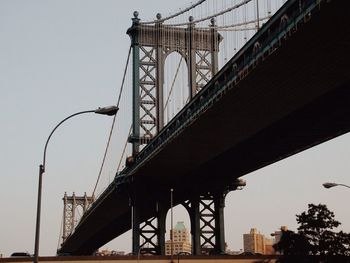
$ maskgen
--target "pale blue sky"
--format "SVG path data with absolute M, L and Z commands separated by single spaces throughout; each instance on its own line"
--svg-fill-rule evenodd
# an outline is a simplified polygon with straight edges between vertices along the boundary
M 42 160 L 44 144 L 53 127 L 62 119 L 75 112 L 112 104 L 116 102 L 130 41 L 125 33 L 130 24 L 133 11 L 139 9 L 140 17 L 152 18 L 157 12 L 166 13 L 189 4 L 187 0 L 170 1 L 152 0 L 145 1 L 87 0 L 0 0 L 0 103 L 2 110 L 0 117 L 1 128 L 0 133 L 0 254 L 7 256 L 16 251 L 27 251 L 33 254 L 38 174 L 38 166 Z M 326 181 L 332 181 L 349 184 L 350 136 L 345 135 L 253 173 L 246 176 L 247 186 L 244 190 L 231 193 L 227 197 L 225 214 L 226 226 L 226 238 L 229 248 L 237 250 L 243 247 L 242 234 L 255 227 L 264 234 L 268 235 L 282 225 L 286 225 L 292 229 L 296 228 L 295 214 L 305 211 L 308 203 L 324 203 L 336 214 L 336 218 L 343 223 L 341 229 L 350 233 L 350 210 L 346 200 L 350 199 L 350 190 L 340 187 L 328 190 L 322 189 L 321 184 Z M 63 206 L 61 198 L 65 192 L 81 194 L 92 191 L 98 173 L 112 118 L 94 115 L 85 115 L 68 122 L 58 130 L 50 142 L 47 159 L 47 167 L 43 183 L 43 193 L 40 255 L 54 255 L 57 247 Z M 130 251 L 131 247 L 130 233 L 105 246 L 110 249 Z M 175 220 L 188 220 L 182 209 L 175 209 Z

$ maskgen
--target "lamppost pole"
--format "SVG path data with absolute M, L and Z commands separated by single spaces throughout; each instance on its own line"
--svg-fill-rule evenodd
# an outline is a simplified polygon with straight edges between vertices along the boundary
M 34 263 L 38 263 L 39 251 L 40 228 L 41 212 L 41 207 L 42 185 L 42 178 L 45 171 L 46 157 L 46 152 L 49 141 L 51 137 L 57 128 L 63 123 L 69 119 L 75 116 L 87 113 L 93 113 L 105 115 L 112 116 L 116 114 L 118 110 L 118 107 L 114 106 L 111 106 L 107 107 L 99 108 L 95 110 L 93 110 L 83 111 L 75 113 L 67 117 L 57 124 L 48 137 L 44 148 L 43 160 L 42 164 L 39 165 L 39 172 L 38 193 L 37 204 L 36 227 L 35 236 L 34 259 Z
M 170 238 L 171 242 L 171 263 L 173 263 L 174 246 L 173 233 L 174 229 L 173 228 L 173 188 L 171 188 L 170 191 L 170 198 L 171 214 L 171 230 L 170 232 L 171 234 Z

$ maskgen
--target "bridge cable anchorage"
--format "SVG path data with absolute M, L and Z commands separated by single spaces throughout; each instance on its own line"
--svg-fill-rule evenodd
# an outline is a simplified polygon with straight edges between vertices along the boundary
M 223 15 L 231 11 L 247 4 L 254 0 L 244 0 L 244 1 L 231 7 L 219 12 L 209 16 L 195 20 L 190 21 L 190 22 L 179 23 L 169 24 L 165 24 L 168 26 L 187 26 L 191 24 L 194 24 L 215 18 Z
M 111 128 L 110 130 L 108 139 L 104 154 L 101 166 L 100 167 L 100 168 L 97 180 L 92 193 L 92 196 L 96 195 L 95 194 L 96 189 L 100 179 L 105 162 L 107 154 L 110 144 L 111 138 L 113 133 L 114 125 L 115 127 L 116 117 L 118 115 L 114 115 L 112 122 Z M 126 74 L 129 63 L 132 47 L 130 45 L 124 72 L 124 73 L 123 77 L 119 94 L 117 104 L 118 109 L 119 107 L 119 106 L 121 98 L 121 94 L 122 94 L 125 81 Z
M 174 14 L 164 18 L 157 19 L 157 20 L 142 22 L 139 23 L 145 25 L 150 24 L 161 23 L 163 22 L 171 19 L 181 15 L 187 12 L 203 3 L 208 0 L 199 0 L 197 3 L 193 4 L 190 6 Z

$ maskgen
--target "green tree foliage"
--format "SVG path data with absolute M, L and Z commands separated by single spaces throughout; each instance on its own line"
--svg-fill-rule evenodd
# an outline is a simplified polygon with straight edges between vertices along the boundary
M 334 213 L 328 210 L 327 205 L 319 204 L 320 205 L 308 204 L 308 211 L 304 212 L 299 215 L 296 215 L 299 226 L 297 233 L 290 231 L 283 231 L 280 242 L 274 245 L 275 250 L 286 256 L 317 256 L 321 257 L 338 256 L 350 256 L 350 234 L 342 232 L 334 232 L 333 229 L 339 226 L 340 222 L 334 219 Z

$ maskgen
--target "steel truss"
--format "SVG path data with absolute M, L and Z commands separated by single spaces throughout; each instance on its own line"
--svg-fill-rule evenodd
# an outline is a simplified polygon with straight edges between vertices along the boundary
M 192 252 L 194 255 L 209 254 L 221 254 L 225 252 L 225 248 L 224 243 L 225 243 L 224 230 L 224 216 L 223 212 L 225 199 L 227 191 L 222 192 L 218 192 L 201 194 L 183 203 L 184 206 L 187 210 L 190 216 L 191 224 L 192 246 Z
M 178 203 L 183 205 L 186 209 L 190 217 L 191 224 L 192 250 L 192 255 L 211 254 L 221 254 L 225 253 L 224 220 L 224 211 L 226 194 L 231 191 L 243 189 L 246 184 L 244 180 L 240 179 L 236 179 L 230 184 L 222 188 L 220 187 L 214 191 L 198 192 L 194 192 L 191 199 Z M 132 227 L 133 243 L 132 250 L 134 255 L 145 254 L 165 255 L 165 248 L 166 216 L 168 211 L 171 207 L 167 198 L 160 201 L 149 201 L 154 203 L 154 212 L 148 210 L 147 212 L 155 215 L 141 224 L 140 219 L 140 214 L 145 213 L 139 201 L 140 196 L 132 189 L 130 193 L 132 210 Z
M 79 219 L 81 219 L 77 217 L 80 217 L 77 213 L 79 207 L 82 208 L 82 214 L 84 213 L 93 202 L 94 200 L 94 196 L 87 196 L 86 193 L 82 196 L 76 196 L 74 192 L 72 196 L 67 196 L 66 192 L 63 198 L 62 199 L 64 204 L 63 213 L 63 226 L 62 243 L 64 243 L 67 238 L 73 231 Z
M 138 204 L 137 198 L 134 197 L 132 201 L 132 221 L 133 223 L 132 228 L 133 238 L 132 251 L 134 255 L 146 254 L 151 255 L 165 255 L 165 225 L 166 215 L 167 209 L 162 209 L 160 203 L 155 203 L 155 212 L 156 216 L 152 217 L 145 221 L 141 223 L 139 217 L 140 219 L 140 213 L 142 213 L 142 208 Z
M 187 28 L 174 27 L 163 25 L 161 21 L 153 25 L 147 25 L 141 24 L 137 14 L 135 12 L 132 26 L 127 32 L 131 39 L 131 43 L 133 51 L 133 125 L 132 134 L 129 139 L 133 146 L 133 156 L 137 155 L 144 145 L 148 143 L 164 126 L 164 105 L 163 100 L 164 70 L 165 60 L 167 56 L 173 52 L 179 53 L 187 64 L 189 80 L 189 89 L 190 99 L 195 96 L 200 89 L 215 75 L 218 70 L 218 58 L 219 44 L 222 39 L 221 35 L 217 32 L 215 24 L 213 19 L 210 29 L 196 29 L 194 22 Z

